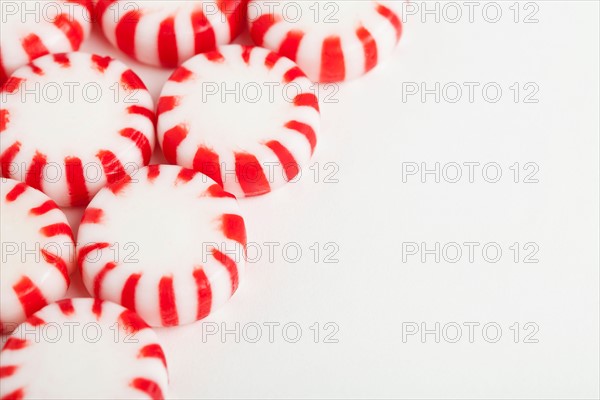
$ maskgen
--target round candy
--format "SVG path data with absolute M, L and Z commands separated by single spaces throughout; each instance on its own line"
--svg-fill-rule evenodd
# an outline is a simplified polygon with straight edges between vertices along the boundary
M 20 180 L 44 192 L 61 206 L 85 205 L 100 188 L 149 163 L 154 144 L 154 124 L 153 101 L 145 86 L 135 73 L 120 62 L 108 57 L 76 52 L 44 56 L 17 70 L 2 87 L 0 113 L 0 160 L 2 176 Z
M 170 326 L 186 324 L 203 318 L 230 298 L 236 290 L 245 264 L 246 230 L 236 199 L 205 175 L 175 166 L 153 165 L 139 171 L 132 177 L 102 189 L 86 209 L 79 228 L 77 257 L 85 286 L 94 297 L 117 302 L 136 312 L 151 326 Z
M 165 357 L 155 332 L 134 313 L 116 304 L 99 300 L 79 298 L 62 300 L 47 306 L 33 315 L 10 336 L 2 350 L 0 360 L 0 398 L 5 399 L 37 399 L 44 398 L 67 399 L 130 399 L 134 398 L 161 399 L 165 397 L 168 384 L 168 377 Z
M 369 71 L 391 54 L 400 38 L 402 31 L 400 13 L 404 2 L 399 0 L 377 1 L 283 1 L 251 0 L 248 6 L 248 16 L 251 36 L 256 44 L 270 49 L 297 62 L 311 79 L 321 82 L 338 82 L 356 78 Z
M 157 109 L 157 137 L 168 162 L 197 170 L 211 177 L 228 191 L 238 196 L 252 196 L 264 194 L 296 178 L 302 167 L 308 163 L 316 145 L 320 122 L 319 106 L 314 85 L 292 61 L 263 48 L 231 45 L 222 47 L 217 51 L 198 55 L 186 62 L 174 72 L 162 90 Z
M 13 72 L 18 68 L 41 56 L 51 53 L 60 53 L 78 50 L 81 44 L 89 34 L 91 26 L 90 6 L 87 0 L 59 1 L 26 1 L 2 2 L 2 20 L 0 24 L 0 84 L 4 83 Z
M 99 0 L 96 12 L 104 34 L 111 43 L 125 53 L 141 62 L 151 65 L 174 68 L 195 54 L 214 50 L 217 45 L 230 43 L 241 31 L 246 23 L 246 8 L 247 0 L 158 1 Z
M 74 251 L 73 234 L 65 216 L 55 203 L 42 193 L 18 181 L 1 178 L 0 183 L 0 237 L 2 252 L 0 264 L 0 331 L 7 332 L 11 331 L 29 316 L 47 304 L 64 296 L 70 283 L 69 276 L 73 268 Z

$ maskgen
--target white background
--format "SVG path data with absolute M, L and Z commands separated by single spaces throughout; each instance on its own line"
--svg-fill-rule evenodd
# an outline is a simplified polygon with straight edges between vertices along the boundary
M 158 330 L 170 366 L 170 398 L 354 397 L 458 398 L 595 398 L 599 397 L 598 120 L 599 98 L 599 7 L 596 1 L 537 1 L 536 23 L 522 23 L 525 17 L 536 9 L 519 4 L 519 22 L 515 24 L 513 2 L 499 2 L 504 15 L 497 24 L 486 21 L 480 4 L 469 23 L 468 8 L 461 1 L 462 20 L 450 24 L 454 11 L 421 20 L 424 3 L 415 1 L 419 13 L 406 17 L 405 34 L 392 60 L 366 77 L 340 86 L 332 101 L 322 104 L 323 126 L 312 170 L 304 170 L 302 180 L 263 197 L 240 201 L 247 221 L 249 241 L 262 247 L 262 257 L 248 266 L 246 278 L 231 302 L 204 321 L 190 326 Z M 116 56 L 130 65 L 141 76 L 156 99 L 170 72 L 142 66 L 115 50 L 96 32 L 81 50 Z M 462 258 L 455 263 L 429 256 L 403 254 L 403 243 L 425 243 L 428 248 L 452 242 L 479 242 L 471 263 L 464 247 Z M 428 166 L 480 162 L 470 183 L 466 166 L 458 184 L 430 175 L 401 176 L 411 162 Z M 452 104 L 453 90 L 436 103 L 434 94 L 406 96 L 405 87 L 425 83 L 429 89 L 449 83 L 478 82 L 472 103 L 465 85 L 462 99 Z M 402 337 L 408 322 L 433 328 L 440 322 L 439 344 L 433 334 Z M 503 89 L 501 100 L 492 104 L 481 94 L 483 84 L 495 82 Z M 497 263 L 487 262 L 481 252 L 485 243 L 497 243 L 504 253 Z M 486 182 L 495 175 L 493 168 L 484 177 L 482 165 L 497 162 L 503 174 L 498 183 Z M 537 263 L 525 263 L 525 242 L 538 246 Z M 536 183 L 524 183 L 526 162 L 537 165 Z M 285 336 L 281 327 L 287 323 L 299 324 L 303 334 L 297 343 L 287 343 L 297 335 L 292 327 Z M 486 323 L 497 323 L 503 333 L 496 343 L 487 342 L 497 336 L 491 327 L 486 337 L 481 330 Z M 537 85 L 536 103 L 524 103 L 527 82 Z M 283 253 L 285 243 L 297 243 L 303 254 L 296 263 L 294 247 Z M 455 329 L 441 330 L 454 322 L 462 327 L 462 337 L 454 344 Z M 69 295 L 86 295 L 77 277 Z M 239 344 L 234 334 L 220 336 L 223 328 L 233 330 L 240 323 Z M 337 326 L 336 343 L 326 343 L 325 335 Z M 82 210 L 69 210 L 70 221 L 76 226 Z M 267 322 L 279 323 L 270 344 Z M 262 325 L 262 336 L 257 343 L 250 343 L 257 333 L 252 324 Z M 525 335 L 536 326 L 535 343 L 525 343 Z M 510 246 L 520 242 L 521 252 L 516 263 Z M 478 323 L 471 343 L 466 322 Z M 279 243 L 270 259 L 266 242 Z M 510 88 L 516 81 L 521 89 L 519 100 Z M 519 183 L 515 183 L 514 162 L 520 165 Z M 515 344 L 514 322 L 519 323 L 520 336 Z M 324 257 L 338 247 L 339 251 L 328 261 Z M 315 341 L 315 323 L 319 323 L 320 337 Z M 318 256 L 310 248 L 316 242 L 320 248 Z M 219 334 L 206 335 L 217 326 Z M 456 170 L 447 169 L 449 180 Z M 245 36 L 237 42 L 250 43 Z

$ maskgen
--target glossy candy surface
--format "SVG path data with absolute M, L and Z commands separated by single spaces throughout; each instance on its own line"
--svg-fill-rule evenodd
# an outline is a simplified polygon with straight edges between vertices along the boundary
M 17 70 L 2 88 L 2 102 L 0 106 L 0 160 L 2 176 L 20 180 L 44 192 L 60 206 L 85 206 L 100 188 L 149 163 L 155 142 L 153 101 L 144 84 L 136 74 L 121 62 L 108 57 L 78 52 L 44 56 Z
M 295 179 L 310 160 L 316 145 L 320 127 L 320 113 L 316 87 L 292 61 L 263 48 L 230 45 L 220 47 L 217 51 L 195 56 L 175 71 L 163 88 L 157 109 L 157 135 L 159 143 L 168 162 L 197 170 L 211 177 L 228 191 L 239 197 L 261 195 Z
M 195 54 L 213 50 L 219 45 L 230 43 L 242 30 L 246 22 L 245 18 L 247 0 L 206 0 L 202 1 L 184 0 L 161 1 L 99 0 L 96 10 L 98 20 L 107 39 L 116 47 L 128 55 L 143 63 L 170 68 L 176 67 Z
M 5 399 L 37 399 L 42 398 L 75 399 L 163 399 L 167 393 L 168 379 L 166 359 L 155 332 L 134 313 L 116 304 L 92 299 L 77 298 L 63 300 L 49 305 L 32 315 L 26 322 L 19 326 L 3 347 L 0 359 L 0 398 Z
M 245 263 L 246 229 L 236 199 L 205 175 L 176 166 L 153 165 L 140 170 L 131 177 L 102 189 L 86 209 L 78 233 L 78 261 L 86 288 L 95 297 L 119 303 L 136 312 L 152 326 L 171 326 L 187 324 L 203 318 L 227 301 L 236 290 L 243 274 Z
M 248 15 L 250 34 L 256 44 L 270 49 L 295 61 L 312 80 L 320 82 L 340 82 L 356 78 L 370 71 L 392 53 L 402 34 L 402 15 L 403 0 L 380 1 L 364 0 L 338 1 L 293 1 L 287 0 L 275 2 L 264 0 L 251 0 L 248 6 Z
M 0 178 L 0 237 L 2 252 L 0 272 L 0 331 L 9 332 L 31 315 L 47 304 L 64 296 L 70 283 L 70 276 L 74 266 L 74 250 L 73 235 L 66 217 L 54 202 L 41 192 L 15 180 Z

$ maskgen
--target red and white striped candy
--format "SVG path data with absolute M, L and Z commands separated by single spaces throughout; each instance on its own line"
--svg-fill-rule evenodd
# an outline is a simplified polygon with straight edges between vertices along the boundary
M 152 65 L 175 68 L 189 58 L 196 54 L 214 50 L 218 45 L 230 43 L 242 30 L 246 23 L 246 12 L 247 0 L 212 0 L 194 1 L 190 0 L 156 1 L 100 0 L 95 9 L 104 34 L 111 43 L 125 53 L 141 62 Z
M 162 89 L 157 110 L 157 134 L 159 143 L 168 162 L 197 170 L 211 177 L 228 191 L 238 196 L 252 196 L 264 194 L 297 177 L 301 168 L 309 162 L 316 145 L 320 122 L 319 104 L 314 92 L 314 85 L 292 61 L 263 48 L 231 45 L 222 47 L 217 51 L 198 55 L 189 60 L 176 70 Z
M 74 248 L 73 235 L 66 217 L 53 201 L 41 192 L 15 180 L 1 178 L 0 183 L 0 237 L 2 252 L 0 275 L 0 331 L 7 332 L 11 331 L 29 316 L 47 304 L 64 296 L 70 283 L 69 276 L 73 268 Z
M 401 10 L 404 0 L 310 1 L 295 1 L 285 0 L 276 2 L 265 0 L 251 0 L 248 6 L 248 14 L 250 33 L 256 44 L 270 49 L 295 61 L 311 79 L 321 82 L 338 82 L 356 78 L 368 72 L 392 53 L 402 34 Z
M 119 61 L 106 57 L 77 52 L 44 56 L 17 70 L 5 84 L 0 92 L 3 101 L 0 106 L 0 160 L 2 176 L 20 180 L 44 192 L 61 206 L 85 205 L 100 188 L 149 163 L 155 142 L 153 101 L 144 84 L 134 72 Z
M 56 1 L 26 1 L 2 2 L 2 20 L 0 24 L 0 84 L 4 83 L 13 72 L 18 68 L 41 56 L 51 53 L 61 53 L 78 50 L 81 44 L 89 34 L 91 27 L 90 3 L 86 0 Z
M 33 315 L 23 324 L 19 326 L 3 347 L 0 359 L 0 398 L 5 399 L 37 399 L 44 398 L 67 399 L 164 399 L 168 385 L 168 377 L 165 357 L 155 332 L 133 312 L 113 303 L 86 298 L 62 300 L 47 306 Z
M 246 230 L 236 199 L 205 175 L 175 166 L 153 165 L 140 170 L 133 176 L 101 190 L 86 209 L 79 228 L 77 257 L 85 286 L 94 297 L 117 302 L 136 312 L 152 326 L 170 326 L 187 324 L 203 318 L 230 298 L 237 289 L 245 264 Z

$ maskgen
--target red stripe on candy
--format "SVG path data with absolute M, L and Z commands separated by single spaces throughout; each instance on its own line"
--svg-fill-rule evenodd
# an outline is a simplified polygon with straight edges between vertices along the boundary
M 63 53 L 59 54 L 54 54 L 53 57 L 54 62 L 55 62 L 61 66 L 61 67 L 66 68 L 70 67 L 70 59 L 69 59 L 67 54 Z
M 175 295 L 173 284 L 173 278 L 164 276 L 159 283 L 159 297 L 161 320 L 163 326 L 174 326 L 178 324 L 178 318 Z
M 19 338 L 15 337 L 9 337 L 4 346 L 2 350 L 19 350 L 25 348 L 28 344 L 28 342 L 24 339 Z
M 154 381 L 143 378 L 136 378 L 131 382 L 131 386 L 136 389 L 143 392 L 147 395 L 153 400 L 162 400 L 164 397 L 159 385 Z
M 272 69 L 279 59 L 281 59 L 281 57 L 279 54 L 272 52 L 271 52 L 266 56 L 265 61 L 265 65 L 268 69 Z
M 193 164 L 193 169 L 202 173 L 214 180 L 217 183 L 223 187 L 219 157 L 217 153 L 203 146 L 200 146 L 197 151 L 194 157 Z
M 266 33 L 270 30 L 272 26 L 280 20 L 280 17 L 273 14 L 266 14 L 261 16 L 257 19 L 252 24 L 250 28 L 250 34 L 254 42 L 259 46 L 263 46 L 264 40 Z
M 24 183 L 18 183 L 7 193 L 5 198 L 7 202 L 11 202 L 14 201 L 27 190 L 27 185 Z
M 198 172 L 191 169 L 183 168 L 179 173 L 176 179 L 177 182 L 181 182 L 186 183 L 192 180 L 197 173 Z
M 95 55 L 92 55 L 91 60 L 95 67 L 99 72 L 104 73 L 105 71 L 113 60 L 114 59 L 108 56 L 104 57 L 97 55 L 93 54 Z
M 72 206 L 82 205 L 86 203 L 89 199 L 87 188 L 84 176 L 82 161 L 76 157 L 67 157 L 65 159 L 66 175 L 69 195 L 70 197 L 70 202 Z
M 141 274 L 133 274 L 128 277 L 125 283 L 122 290 L 121 297 L 121 304 L 125 307 L 135 312 L 136 310 L 136 290 Z
M 311 153 L 314 152 L 316 145 L 316 135 L 312 127 L 306 124 L 296 121 L 290 121 L 284 126 L 287 128 L 296 131 L 305 136 L 309 143 L 311 147 Z
M 102 165 L 107 181 L 109 185 L 119 181 L 123 179 L 127 174 L 121 163 L 114 153 L 106 150 L 101 150 L 96 155 L 100 161 Z
M 71 299 L 66 299 L 59 301 L 56 303 L 59 307 L 62 313 L 67 316 L 72 315 L 75 311 Z
M 102 312 L 102 306 L 103 302 L 101 299 L 96 298 L 94 301 L 92 308 L 92 312 L 96 315 L 97 319 L 100 319 Z
M 38 310 L 48 304 L 42 293 L 35 283 L 32 282 L 30 278 L 26 276 L 22 276 L 20 280 L 13 287 L 14 290 L 23 308 L 25 315 L 28 317 Z
M 177 96 L 162 96 L 164 97 L 160 97 L 158 102 L 157 109 L 157 115 L 159 116 L 164 113 L 173 110 L 179 103 L 179 97 Z
M 246 64 L 249 64 L 252 51 L 253 47 L 249 46 L 242 46 L 242 58 Z
M 62 235 L 70 236 L 68 237 L 72 240 L 74 240 L 73 236 L 72 231 L 69 225 L 65 223 L 57 223 L 48 225 L 41 228 L 40 231 L 41 234 L 46 237 L 52 237 Z
M 142 164 L 147 165 L 150 161 L 152 153 L 152 149 L 149 141 L 143 133 L 132 128 L 125 128 L 119 132 L 120 135 L 133 141 L 140 151 L 142 158 Z
M 10 114 L 8 110 L 6 109 L 0 109 L 0 132 L 4 131 L 10 121 Z
M 231 293 L 233 294 L 236 290 L 238 286 L 238 273 L 237 266 L 234 260 L 233 260 L 226 255 L 215 248 L 213 248 L 212 253 L 213 257 L 224 266 L 227 270 L 230 276 L 231 282 Z
M 365 57 L 365 65 L 364 67 L 366 72 L 370 71 L 377 65 L 378 59 L 378 53 L 377 44 L 374 38 L 369 31 L 362 26 L 358 28 L 356 33 L 363 46 Z
M 155 122 L 155 116 L 153 111 L 144 107 L 138 106 L 132 105 L 134 106 L 129 106 L 127 110 L 129 114 L 135 114 L 143 116 L 147 118 L 154 124 Z
M 30 61 L 47 54 L 49 54 L 49 51 L 43 43 L 39 36 L 35 34 L 30 34 L 21 40 L 22 47 L 27 54 Z
M 194 270 L 193 274 L 197 288 L 198 306 L 197 314 L 196 318 L 199 320 L 206 317 L 210 312 L 212 304 L 212 292 L 209 281 L 203 269 L 202 268 Z
M 114 194 L 118 194 L 121 191 L 130 183 L 132 179 L 129 175 L 125 175 L 123 178 L 107 186 L 109 190 L 111 190 Z
M 158 177 L 160 173 L 160 166 L 158 165 L 150 165 L 149 167 L 148 165 L 147 177 L 148 181 L 153 182 L 156 177 Z
M 223 55 L 219 52 L 215 50 L 204 54 L 207 59 L 212 62 L 223 62 L 225 59 Z
M 380 4 L 378 4 L 376 10 L 377 12 L 384 17 L 389 20 L 392 25 L 396 31 L 397 42 L 400 40 L 402 33 L 402 24 L 400 18 L 393 12 L 388 8 Z
M 68 272 L 67 266 L 65 262 L 62 258 L 57 255 L 50 252 L 44 249 L 41 249 L 41 253 L 45 261 L 53 265 L 57 268 L 64 278 L 67 286 L 70 284 L 70 278 Z
M 300 168 L 293 156 L 286 147 L 279 142 L 274 140 L 266 143 L 265 145 L 273 151 L 277 157 L 286 175 L 287 180 L 289 181 L 293 179 L 299 174 Z
M 80 270 L 82 269 L 83 263 L 87 257 L 91 252 L 101 250 L 105 248 L 109 247 L 109 243 L 104 242 L 100 243 L 94 243 L 86 245 L 78 250 L 77 263 Z
M 95 277 L 94 279 L 94 283 L 93 296 L 97 298 L 99 298 L 101 294 L 102 285 L 105 278 L 106 274 L 116 267 L 116 265 L 114 262 L 110 262 L 104 265 L 104 266 Z
M 41 153 L 36 151 L 36 152 L 32 159 L 31 164 L 26 174 L 25 182 L 30 186 L 36 189 L 41 190 L 42 181 L 43 175 L 43 170 L 47 163 L 47 159 L 45 155 Z
M 304 36 L 304 32 L 300 31 L 289 31 L 286 37 L 280 45 L 278 53 L 296 62 L 297 54 L 298 50 L 301 42 Z
M 121 83 L 125 90 L 133 91 L 136 90 L 146 90 L 146 87 L 139 77 L 130 69 L 122 73 L 121 79 Z
M 47 200 L 41 205 L 37 207 L 31 208 L 29 212 L 32 216 L 33 215 L 37 216 L 45 214 L 50 211 L 58 208 L 57 204 L 52 200 Z
M 194 49 L 196 54 L 214 50 L 217 46 L 215 33 L 212 26 L 204 14 L 201 10 L 197 10 L 191 14 L 191 22 L 194 33 Z
M 297 95 L 294 99 L 294 105 L 297 106 L 306 106 L 314 108 L 317 111 L 319 111 L 319 104 L 318 99 L 314 94 L 310 93 L 304 93 Z
M 246 196 L 250 196 L 259 195 L 270 191 L 270 186 L 262 167 L 254 155 L 247 153 L 235 153 L 235 163 L 236 175 L 240 185 Z
M 121 51 L 135 58 L 135 35 L 138 24 L 142 14 L 137 10 L 132 10 L 125 14 L 116 26 L 116 38 L 117 46 Z
M 221 198 L 225 198 L 227 197 L 235 199 L 237 198 L 232 194 L 224 190 L 223 187 L 217 184 L 212 184 L 207 190 L 207 194 L 212 197 Z
M 25 84 L 26 80 L 23 78 L 12 76 L 3 84 L 1 90 L 0 88 L 0 92 L 5 92 L 11 94 L 15 94 L 20 88 L 22 84 Z
M 172 164 L 176 164 L 177 160 L 177 149 L 178 147 L 188 134 L 188 128 L 183 125 L 178 125 L 165 132 L 162 147 L 164 155 L 167 161 Z
M 177 39 L 175 29 L 175 17 L 169 17 L 162 21 L 159 26 L 158 53 L 160 63 L 164 67 L 176 67 L 178 64 L 178 56 Z
M 104 213 L 102 209 L 89 207 L 85 210 L 81 220 L 81 224 L 83 224 L 90 223 L 95 224 L 100 222 L 102 218 Z
M 219 0 L 217 4 L 221 12 L 227 17 L 230 30 L 230 40 L 232 40 L 240 33 L 243 28 L 241 21 L 246 21 L 246 15 L 247 5 L 245 1 L 241 0 Z
M 17 141 L 10 146 L 0 155 L 0 159 L 1 169 L 2 176 L 7 178 L 11 176 L 10 172 L 11 168 L 10 168 L 12 164 L 14 159 L 20 150 L 21 143 Z
M 247 242 L 246 231 L 244 220 L 240 215 L 232 214 L 222 214 L 222 230 L 225 237 L 238 243 L 245 247 Z
M 20 388 L 2 397 L 1 400 L 20 400 L 24 399 L 25 395 L 24 388 Z
M 172 81 L 181 83 L 193 77 L 193 72 L 182 66 L 178 68 L 177 68 L 170 77 L 169 80 Z
M 149 326 L 144 322 L 140 316 L 133 312 L 129 310 L 125 310 L 120 314 L 119 319 L 121 323 L 121 327 L 132 333 L 134 333 L 146 328 Z
M 325 39 L 323 44 L 321 57 L 322 59 L 320 77 L 320 82 L 332 82 L 343 81 L 345 78 L 345 65 L 344 54 L 342 49 L 340 36 L 332 36 Z
M 159 344 L 150 344 L 141 348 L 138 355 L 139 358 L 156 358 L 160 360 L 165 367 L 167 367 L 166 359 L 163 350 Z
M 0 378 L 4 378 L 12 376 L 16 371 L 18 367 L 14 365 L 9 365 L 11 366 L 6 366 L 0 367 Z
M 82 26 L 75 19 L 71 20 L 72 17 L 66 14 L 60 14 L 54 21 L 54 25 L 63 32 L 69 41 L 71 45 L 72 50 L 78 50 L 83 40 L 84 32 Z
M 303 71 L 298 67 L 293 67 L 284 74 L 284 78 L 283 78 L 285 83 L 289 83 L 298 78 L 307 76 L 303 73 Z
M 35 315 L 30 315 L 25 322 L 30 325 L 35 327 L 43 325 L 46 323 L 44 320 L 39 317 Z

